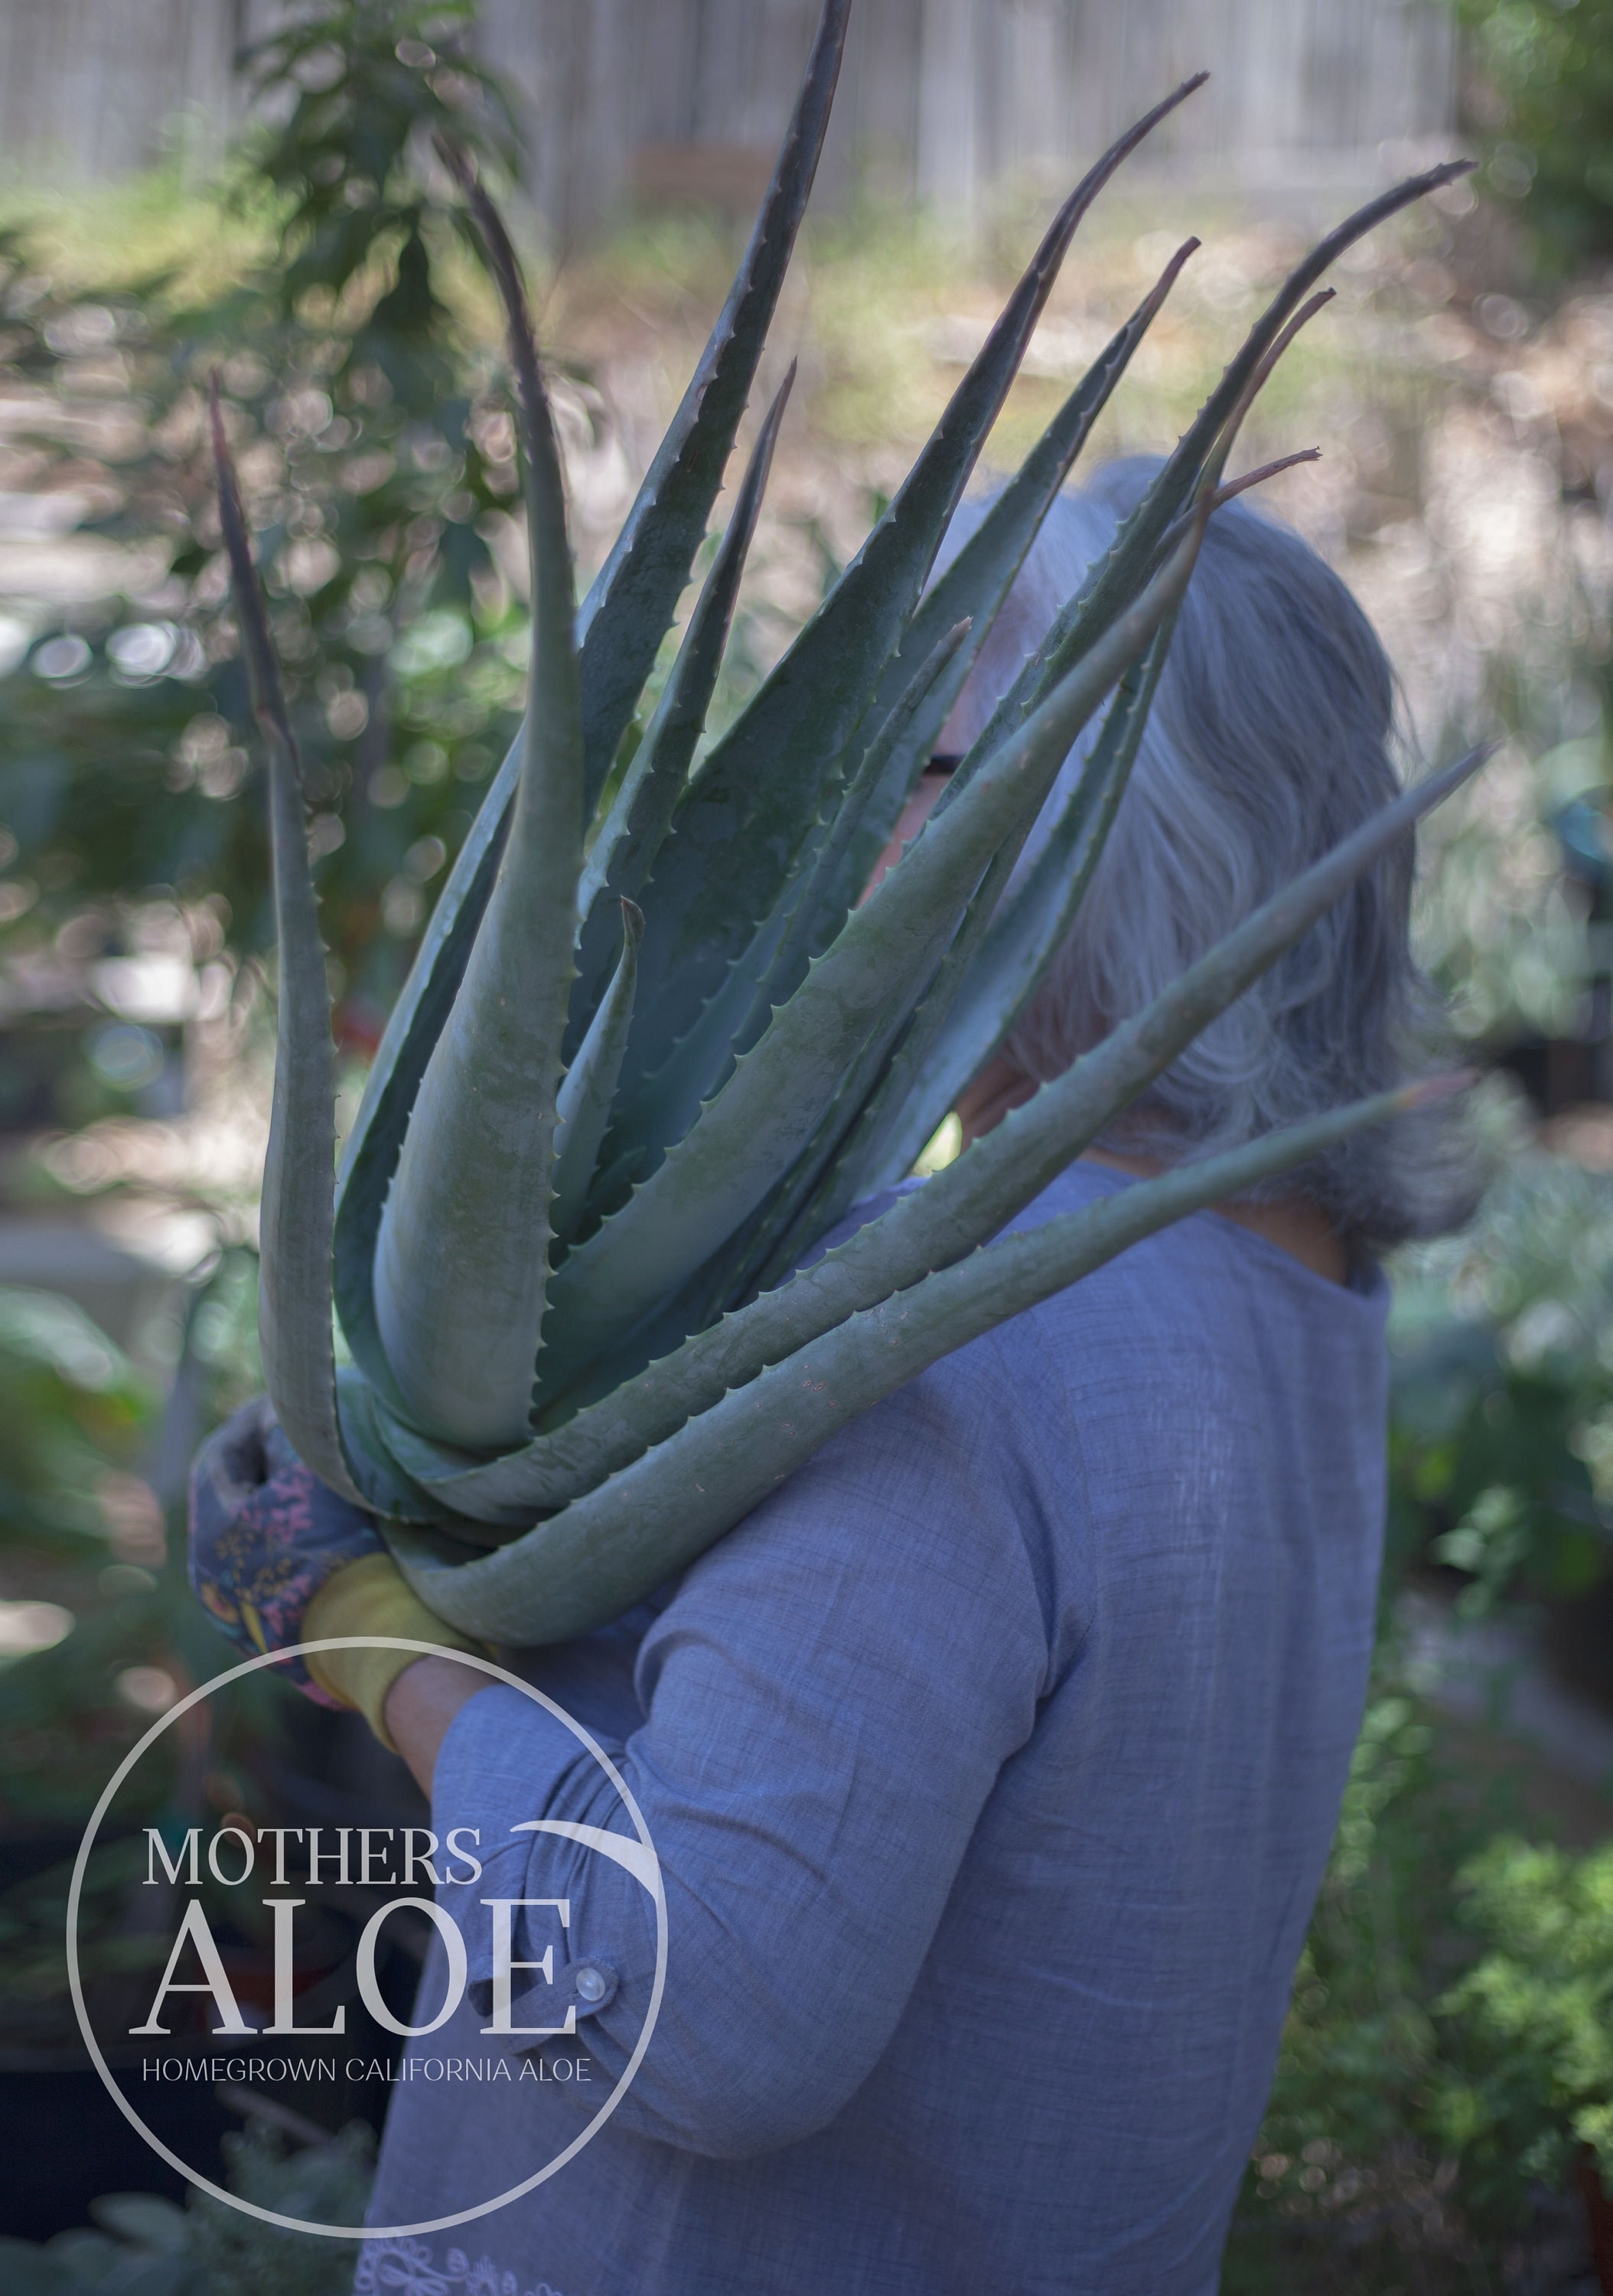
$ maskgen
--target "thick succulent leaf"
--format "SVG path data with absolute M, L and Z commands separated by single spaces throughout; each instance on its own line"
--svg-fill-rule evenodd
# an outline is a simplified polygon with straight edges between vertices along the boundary
M 850 0 L 826 0 L 802 91 L 741 267 L 705 350 L 609 558 L 578 613 L 579 675 L 587 749 L 585 786 L 593 796 L 602 786 L 693 563 L 753 382 L 821 151 L 849 15 Z M 437 904 L 427 934 L 388 1023 L 343 1159 L 334 1250 L 336 1297 L 345 1335 L 373 1383 L 397 1400 L 375 1329 L 373 1271 L 379 1220 L 420 1082 L 454 997 L 497 872 L 524 752 L 523 728 L 488 790 Z
M 496 1552 L 469 1562 L 427 1533 L 389 1530 L 391 1549 L 415 1590 L 437 1613 L 460 1630 L 522 1645 L 565 1641 L 613 1619 L 707 1550 L 841 1428 L 943 1357 L 1047 1299 L 1166 1225 L 1306 1162 L 1353 1133 L 1413 1106 L 1428 1091 L 1415 1086 L 1340 1110 L 1218 1157 L 1130 1186 L 970 1256 L 836 1326 L 729 1395 L 598 1488 Z
M 863 808 L 878 786 L 894 750 L 907 744 L 914 718 L 968 635 L 966 622 L 943 636 L 870 749 L 829 822 L 818 824 L 819 849 L 774 917 L 766 921 L 686 1037 L 678 1042 L 662 1069 L 639 1085 L 614 1136 L 620 1144 L 642 1149 L 645 1163 L 686 1135 L 705 1103 L 719 1091 L 740 1058 L 759 1040 L 774 1009 L 786 1003 L 806 976 L 810 960 L 844 924 L 850 903 L 831 909 L 831 890 L 841 875 L 847 848 L 856 829 Z
M 855 1175 L 854 1197 L 901 1180 L 963 1089 L 996 1051 L 1025 1011 L 1076 922 L 1130 776 L 1169 644 L 1171 627 L 1159 631 L 1144 659 L 1123 679 L 1077 788 L 1022 881 L 996 905 L 948 1005 L 921 1043 L 916 1017 L 912 1055 L 905 1043 L 889 1080 L 886 1124 L 874 1129 L 866 1164 Z
M 453 1517 L 453 1510 L 412 1479 L 400 1464 L 389 1439 L 390 1421 L 373 1386 L 356 1365 L 337 1367 L 336 1393 L 343 1447 L 362 1505 L 395 1522 L 441 1524 Z M 472 1542 L 488 1543 L 485 1529 L 476 1525 Z M 434 1455 L 426 1454 L 429 1466 Z
M 969 644 L 972 626 L 966 618 L 941 629 L 925 654 L 915 657 L 917 667 L 836 802 L 793 913 L 790 928 L 734 1046 L 737 1053 L 748 1051 L 762 1033 L 773 1011 L 788 1001 L 806 974 L 809 958 L 838 936 L 869 877 L 866 872 L 854 890 L 847 882 L 847 864 L 853 844 L 866 835 L 866 816 L 895 764 L 900 768 L 929 738 L 925 723 L 931 718 L 938 695 L 954 686 L 956 663 Z
M 572 961 L 577 887 L 582 856 L 582 735 L 573 627 L 573 581 L 561 465 L 515 259 L 501 224 L 467 168 L 460 171 L 505 301 L 526 442 L 533 607 L 533 656 L 523 761 L 505 849 L 453 1008 L 425 1068 L 380 1224 L 375 1266 L 375 1323 L 405 1414 L 423 1429 L 454 1442 L 490 1447 L 521 1441 L 528 1426 L 533 1368 L 544 1310 L 557 1091 Z
M 580 1035 L 594 1013 L 616 961 L 618 900 L 637 898 L 647 881 L 684 789 L 717 678 L 746 559 L 767 482 L 777 437 L 796 372 L 793 362 L 758 434 L 728 528 L 714 560 L 658 709 L 589 853 L 578 894 L 579 926 L 577 984 L 572 996 L 570 1034 Z
M 839 1124 L 831 1128 L 809 1183 L 794 1190 L 790 1208 L 771 1224 L 769 1248 L 757 1263 L 754 1254 L 744 1271 L 751 1287 L 766 1289 L 781 1281 L 807 1250 L 856 1201 L 871 1192 L 865 1175 L 896 1160 L 888 1136 L 911 1104 L 913 1080 L 937 1045 L 1003 896 L 1033 822 L 1023 818 L 991 860 L 947 952 L 882 1072 L 858 1078 L 844 1095 Z M 927 1131 L 897 1173 L 904 1176 L 929 1136 Z M 747 1292 L 739 1289 L 724 1304 L 740 1305 Z
M 1242 416 L 1285 344 L 1327 295 L 1304 308 L 1311 289 L 1339 256 L 1393 214 L 1470 170 L 1472 162 L 1455 160 L 1405 180 L 1355 212 L 1314 247 L 1284 282 L 1252 329 L 1105 558 L 1093 569 L 1077 598 L 1058 619 L 1030 668 L 997 713 L 1003 731 L 1038 697 L 1043 678 L 1063 674 L 1124 604 L 1184 510 L 1219 447 L 1222 463 Z
M 635 1157 L 635 1179 L 641 1184 L 667 1149 L 684 1138 L 699 1118 L 701 1107 L 720 1087 L 733 1066 L 736 1040 L 756 1000 L 758 981 L 768 978 L 791 927 L 794 908 L 787 899 L 763 922 L 685 1034 L 675 1043 L 660 1066 L 649 1076 L 635 1078 L 622 1095 L 610 1139 L 612 1152 Z
M 825 0 L 802 88 L 741 267 L 705 350 L 618 537 L 579 613 L 588 808 L 596 800 L 689 577 L 751 388 L 819 159 L 844 47 L 851 0 Z
M 643 934 L 643 914 L 626 898 L 619 904 L 624 935 L 616 970 L 577 1057 L 562 1081 L 557 1101 L 557 1140 L 551 1223 L 556 1242 L 569 1245 L 580 1225 L 610 1117 L 627 1037 L 636 985 L 637 955 Z
M 308 855 L 301 774 L 215 386 L 210 410 L 222 525 L 256 713 L 267 750 L 271 842 L 278 954 L 277 1043 L 271 1117 L 262 1188 L 259 1331 L 266 1383 L 284 1432 L 305 1464 L 345 1496 L 356 1498 L 340 1440 L 336 1406 L 331 1267 L 335 1146 L 333 1061 L 325 960 Z
M 745 947 L 759 921 L 773 914 L 909 621 L 947 523 L 1005 398 L 1078 222 L 1125 156 L 1199 81 L 1186 83 L 1118 142 L 1066 201 L 905 481 L 835 588 L 708 758 L 679 807 L 655 872 L 653 898 L 646 902 L 645 976 L 656 993 L 642 1004 L 628 1066 L 633 1076 L 652 1070 L 663 1047 L 685 1034 Z
M 994 857 L 947 953 L 883 1071 L 853 1077 L 810 1164 L 782 1203 L 770 1209 L 766 1241 L 748 1255 L 722 1305 L 737 1307 L 753 1289 L 776 1284 L 855 1202 L 905 1177 L 962 1087 L 988 1054 L 970 1054 L 984 1005 L 995 1006 L 1016 964 L 1024 970 L 1028 920 L 1022 913 L 1023 887 L 1010 907 L 1021 922 L 1019 932 L 1002 931 L 1011 879 L 1033 823 L 1026 818 Z M 1113 781 L 1134 695 L 1149 663 L 1162 664 L 1175 616 L 1154 637 L 1147 656 L 1126 675 L 1069 807 L 1035 867 L 1036 882 L 1059 895 L 1089 811 L 1101 819 L 1099 847 L 1113 813 L 1098 797 Z M 969 774 L 955 775 L 935 810 L 938 819 L 995 750 L 971 753 Z M 1089 840 L 1089 857 L 1069 888 L 1072 919 L 1097 854 Z
M 1430 809 L 1470 777 L 1492 751 L 1483 747 L 1403 794 L 1247 919 L 1147 1007 L 921 1187 L 910 1191 L 776 1291 L 766 1292 L 516 1454 L 473 1469 L 445 1455 L 418 1462 L 438 1495 L 463 1513 L 512 1525 L 592 1488 L 694 1415 L 844 1321 L 973 1250 L 1011 1220 L 1228 1005 Z
M 1197 529 L 1166 570 L 982 774 L 964 801 L 921 835 L 846 927 L 686 1136 L 618 1211 L 557 1270 L 550 1291 L 553 1319 L 540 1397 L 552 1403 L 568 1381 L 682 1285 L 766 1196 L 808 1142 L 852 1064 L 906 1019 L 997 847 L 1038 810 L 1080 726 L 1178 603 L 1197 553 Z
M 912 664 L 922 661 L 944 632 L 963 619 L 971 622 L 970 637 L 927 703 L 914 742 L 896 752 L 884 783 L 865 808 L 863 830 L 848 855 L 843 893 L 848 904 L 865 882 L 880 852 L 893 832 L 911 785 L 911 767 L 926 759 L 1051 508 L 1101 412 L 1199 241 L 1190 238 L 1169 261 L 1159 279 L 1060 407 L 1014 478 L 999 492 L 976 531 L 921 601 L 897 657 L 882 680 L 871 714 L 876 720 L 901 693 Z
M 344 1335 L 367 1380 L 395 1404 L 400 1401 L 376 1328 L 373 1283 L 375 1251 L 381 1218 L 422 1076 L 451 1011 L 503 857 L 509 825 L 509 804 L 520 777 L 525 743 L 524 725 L 504 761 L 449 874 L 372 1065 L 357 1118 L 346 1144 L 338 1181 L 333 1264 L 335 1298 Z

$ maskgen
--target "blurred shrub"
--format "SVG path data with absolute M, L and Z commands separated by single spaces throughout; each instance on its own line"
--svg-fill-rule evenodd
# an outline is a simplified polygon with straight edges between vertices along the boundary
M 185 1579 L 180 1506 L 184 1464 L 199 1434 L 257 1384 L 255 1254 L 228 1253 L 189 1297 L 178 1371 L 167 1404 L 97 1326 L 69 1301 L 45 1292 L 0 1288 L 0 1571 L 18 1599 L 0 1606 L 0 1820 L 8 1829 L 79 1825 L 118 1761 L 179 1688 L 224 1669 L 235 1655 L 192 1599 Z M 138 1793 L 148 1802 L 171 1789 L 173 1756 L 143 1765 Z M 282 1691 L 253 1682 L 242 1713 L 267 1714 Z
M 1514 1593 L 1568 1596 L 1584 1592 L 1605 1575 L 1613 1556 L 1613 1177 L 1512 1142 L 1477 1219 L 1463 1234 L 1402 1256 L 1392 1317 L 1391 1565 L 1430 1560 L 1462 1571 L 1470 1581 L 1460 1604 L 1470 1615 Z
M 1521 207 L 1544 266 L 1560 274 L 1613 247 L 1613 0 L 1455 0 L 1462 20 L 1472 29 L 1478 126 L 1488 132 L 1484 178 L 1492 193 Z
M 1538 2208 L 1540 2190 L 1570 2186 L 1582 2145 L 1589 2145 L 1613 2184 L 1613 1849 L 1577 1857 L 1516 1839 L 1516 1785 L 1500 1775 L 1483 1784 L 1406 1680 L 1393 1636 L 1381 1645 L 1334 1845 L 1297 1976 L 1271 2097 L 1234 2222 L 1222 2285 L 1226 2296 L 1281 2296 L 1301 2285 L 1313 2296 L 1378 2290 L 1469 2291 L 1484 2285 Z M 1514 2256 L 1504 2284 L 1522 2286 Z
M 156 1399 L 153 1389 L 95 1324 L 70 1301 L 50 1292 L 0 1286 L 0 1543 L 13 1554 L 20 1548 L 76 1559 L 104 1554 L 108 1528 L 94 1493 L 102 1477 L 135 1465 L 154 1426 Z
M 1613 2191 L 1613 1845 L 1576 1859 L 1551 1848 L 1497 1837 L 1470 1863 L 1461 1879 L 1461 1916 L 1484 1943 L 1483 1956 L 1437 2006 L 1453 2024 L 1460 2054 L 1437 2085 L 1430 2120 L 1447 2146 L 1462 2158 L 1465 2182 L 1478 2205 L 1518 2211 L 1519 2186 L 1529 2177 L 1559 2187 L 1568 2180 L 1583 2147 L 1589 2149 L 1606 2189 Z
M 1338 1833 L 1298 1972 L 1272 2093 L 1233 2224 L 1222 2283 L 1226 2296 L 1400 2289 L 1412 2271 L 1423 2290 L 1469 2289 L 1471 2231 L 1454 2212 L 1455 2163 L 1444 2161 L 1427 2112 L 1445 2045 L 1433 2006 L 1458 1969 L 1462 1941 L 1452 1919 L 1451 1874 L 1483 1837 L 1478 1816 L 1450 1793 L 1450 1779 L 1436 1759 L 1430 1715 L 1404 1686 L 1392 1641 L 1379 1651 L 1373 1686 L 1346 1789 Z
M 484 394 L 486 361 L 444 283 L 474 293 L 454 216 L 434 206 L 431 131 L 446 128 L 498 170 L 514 167 L 508 106 L 456 47 L 472 12 L 464 0 L 323 0 L 250 55 L 261 118 L 236 162 L 230 197 L 244 218 L 270 217 L 270 244 L 246 278 L 204 304 L 187 303 L 172 278 L 71 295 L 53 283 L 14 234 L 0 243 L 0 365 L 44 390 L 28 415 L 39 463 L 30 484 L 88 504 L 79 528 L 135 549 L 124 601 L 34 629 L 0 696 L 0 922 L 15 955 L 100 903 L 110 939 L 124 897 L 165 888 L 209 909 L 236 951 L 269 943 L 266 848 L 202 420 L 207 374 L 217 370 L 259 545 L 305 765 L 342 1024 L 361 1044 L 373 1037 L 425 914 L 426 888 L 444 868 L 516 723 L 521 671 L 520 613 L 498 551 L 516 564 L 517 476 L 510 415 Z
M 107 2195 L 91 2207 L 99 2229 L 68 2232 L 41 2245 L 0 2238 L 0 2270 L 9 2296 L 76 2296 L 86 2289 L 126 2292 L 126 2296 L 346 2296 L 353 2283 L 354 2253 L 351 2243 L 283 2231 L 192 2190 L 185 2208 L 143 2193 Z M 329 2141 L 289 2152 L 276 2136 L 254 2121 L 244 2136 L 224 2138 L 229 2186 L 241 2198 L 305 2221 L 352 2225 L 362 2221 L 373 2171 L 373 2138 L 369 2128 L 356 2122 Z
M 190 1295 L 174 1386 L 165 1404 L 100 1330 L 67 1300 L 37 1292 L 0 1289 L 0 1578 L 9 1599 L 0 1603 L 0 1853 L 8 1886 L 0 1891 L 0 2024 L 9 2046 L 58 2046 L 73 2032 L 62 1937 L 69 1883 L 80 1829 L 119 1761 L 181 1693 L 233 1664 L 237 1655 L 193 1600 L 186 1580 L 182 1513 L 183 1470 L 200 1432 L 259 1383 L 255 1338 L 256 1256 L 240 1250 L 226 1255 Z M 78 1926 L 85 1981 L 113 1981 L 161 1956 L 162 1942 L 129 1916 L 144 1863 L 127 1830 L 153 1821 L 183 1825 L 226 1808 L 263 1806 L 254 1775 L 277 1751 L 287 1686 L 264 1673 L 235 1685 L 161 1739 L 119 1791 L 87 1867 Z

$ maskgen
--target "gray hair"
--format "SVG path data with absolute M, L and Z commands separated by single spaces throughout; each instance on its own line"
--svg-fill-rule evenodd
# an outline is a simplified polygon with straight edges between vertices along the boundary
M 1126 793 L 1076 924 L 1003 1049 L 1012 1063 L 1039 1081 L 1060 1072 L 1265 899 L 1395 796 L 1395 678 L 1380 641 L 1344 584 L 1294 531 L 1240 501 L 1214 516 L 1183 609 Z M 1181 1161 L 1206 1157 L 1421 1074 L 1440 1035 L 1440 1002 L 1411 954 L 1408 921 L 1415 857 L 1407 837 L 1190 1046 L 1101 1144 Z M 1352 1136 L 1299 1172 L 1249 1193 L 1252 1200 L 1301 1193 L 1325 1210 L 1340 1234 L 1369 1250 L 1444 1232 L 1469 1217 L 1475 1192 L 1457 1114 L 1446 1103 Z M 1126 458 L 1055 502 L 949 722 L 948 746 L 970 742 L 1160 466 L 1153 458 Z M 1027 850 L 1034 853 L 1073 787 L 1101 721 L 1095 719 L 1072 751 Z M 949 558 L 980 522 L 984 504 L 962 505 L 944 545 Z

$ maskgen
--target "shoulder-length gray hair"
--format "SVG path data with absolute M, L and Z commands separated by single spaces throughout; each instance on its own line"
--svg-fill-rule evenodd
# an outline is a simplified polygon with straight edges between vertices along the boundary
M 1214 515 L 1187 594 L 1127 791 L 1075 927 L 1003 1049 L 1011 1062 L 1040 1081 L 1058 1074 L 1259 905 L 1395 796 L 1393 674 L 1380 642 L 1343 583 L 1294 531 L 1240 501 Z M 1420 1074 L 1439 1033 L 1439 1001 L 1410 953 L 1409 913 L 1414 860 L 1409 837 L 1194 1041 L 1102 1144 L 1178 1160 L 1202 1158 Z M 1301 1193 L 1323 1208 L 1340 1234 L 1371 1250 L 1461 1225 L 1475 1193 L 1458 1124 L 1445 1104 L 1363 1132 L 1251 1197 Z M 948 724 L 949 748 L 970 742 L 1160 465 L 1150 457 L 1117 462 L 1054 504 Z M 1067 763 L 1027 857 L 1071 791 L 1100 721 L 1094 720 Z M 962 504 L 945 544 L 950 557 L 978 523 L 985 504 Z

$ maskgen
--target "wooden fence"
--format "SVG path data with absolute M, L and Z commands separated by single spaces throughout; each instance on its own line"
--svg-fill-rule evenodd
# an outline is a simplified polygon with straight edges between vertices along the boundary
M 955 209 L 972 205 L 984 185 L 1019 176 L 1064 180 L 1118 127 L 1188 71 L 1208 65 L 1213 82 L 1147 150 L 1144 166 L 1260 189 L 1368 183 L 1451 134 L 1456 51 L 1449 0 L 859 0 L 822 181 L 831 201 L 856 181 Z M 479 46 L 524 93 L 540 208 L 564 238 L 587 231 L 634 197 L 691 194 L 744 202 L 786 116 L 817 11 L 817 0 L 483 0 Z M 268 28 L 283 0 L 0 0 L 0 173 L 115 176 L 155 157 L 167 135 L 205 160 L 227 128 L 239 99 L 229 62 L 239 41 Z

